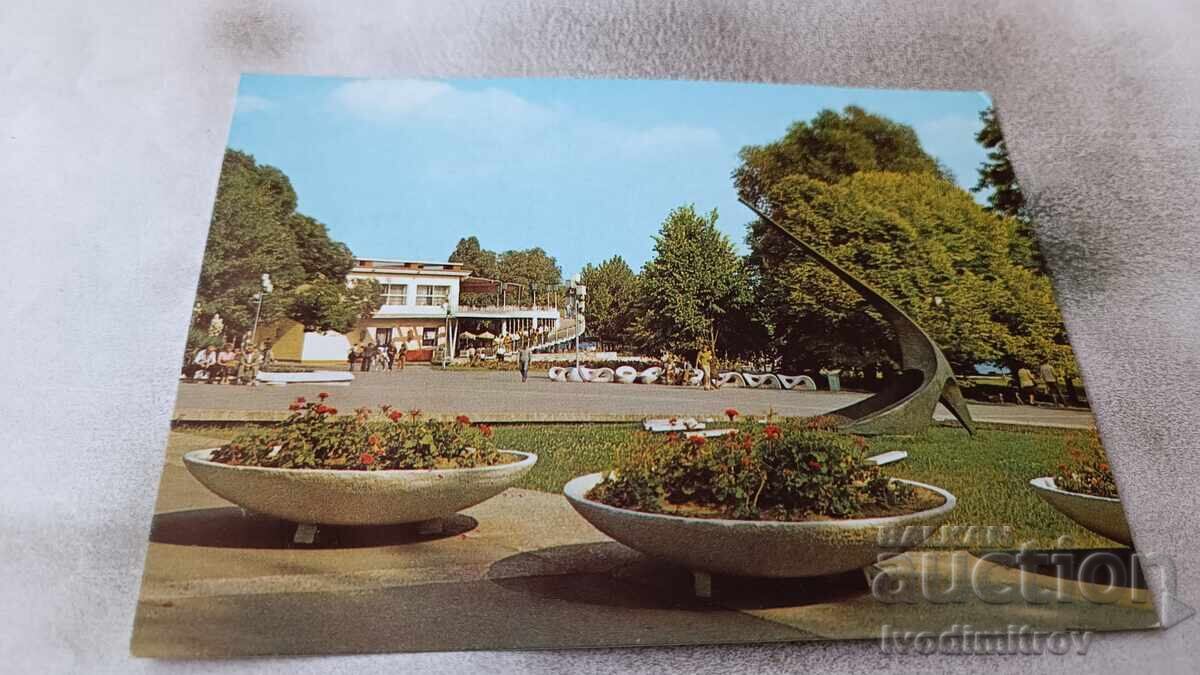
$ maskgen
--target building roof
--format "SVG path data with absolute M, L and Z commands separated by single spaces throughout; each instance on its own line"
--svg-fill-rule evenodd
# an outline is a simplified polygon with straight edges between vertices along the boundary
M 423 273 L 448 274 L 460 276 L 467 276 L 472 272 L 463 268 L 463 263 L 448 261 L 443 262 L 365 258 L 357 258 L 352 272 L 363 273 L 375 272 L 392 273 Z

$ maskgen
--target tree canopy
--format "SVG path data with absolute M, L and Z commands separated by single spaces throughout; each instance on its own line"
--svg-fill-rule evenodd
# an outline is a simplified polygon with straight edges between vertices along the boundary
M 770 188 L 789 176 L 800 175 L 831 184 L 860 171 L 878 171 L 930 173 L 946 178 L 949 173 L 922 149 L 915 131 L 910 127 L 868 112 L 856 106 L 848 106 L 840 113 L 827 109 L 820 112 L 811 122 L 797 121 L 790 126 L 783 138 L 765 145 L 744 147 L 739 154 L 742 163 L 733 173 L 733 179 L 740 196 L 759 204 Z
M 727 351 L 741 328 L 752 297 L 752 289 L 749 271 L 728 237 L 716 227 L 717 211 L 701 216 L 689 205 L 674 209 L 668 215 L 654 241 L 655 257 L 644 264 L 640 277 L 636 327 L 642 345 L 651 350 L 694 351 L 704 345 L 715 343 L 716 349 Z
M 1037 245 L 1032 223 L 1027 212 L 1025 196 L 1017 182 L 1002 132 L 994 108 L 989 107 L 979 114 L 984 126 L 976 133 L 976 140 L 988 150 L 987 159 L 978 169 L 979 178 L 972 191 L 977 193 L 990 189 L 987 197 L 989 210 L 1015 218 L 1018 222 L 1019 234 L 1012 242 L 1010 253 L 1016 263 L 1029 267 L 1044 267 L 1044 260 Z
M 1017 220 L 984 210 L 963 190 L 931 173 L 859 172 L 832 185 L 800 174 L 784 178 L 765 195 L 769 210 L 779 222 L 896 302 L 933 336 L 957 371 L 971 372 L 975 363 L 1049 360 L 1073 373 L 1074 364 L 1048 278 L 1037 271 L 1015 263 L 1008 254 L 1015 238 L 1022 236 Z M 899 361 L 894 340 L 875 314 L 857 294 L 812 262 L 764 223 L 754 223 L 750 231 L 751 265 L 761 277 L 759 304 L 770 318 L 775 343 L 785 362 L 795 367 L 856 366 Z
M 634 312 L 633 302 L 637 294 L 638 277 L 620 255 L 609 258 L 598 265 L 586 264 L 581 273 L 581 281 L 587 288 L 587 299 L 585 313 L 587 332 L 600 340 L 603 344 L 613 347 L 623 347 L 632 344 L 631 325 Z
M 378 308 L 378 291 L 374 291 L 375 306 L 361 297 L 370 292 L 366 287 L 353 293 L 345 285 L 345 275 L 353 267 L 354 257 L 345 245 L 330 238 L 323 223 L 296 211 L 297 198 L 289 179 L 278 168 L 257 164 L 252 156 L 236 150 L 226 149 L 197 292 L 197 324 L 202 324 L 219 312 L 229 334 L 239 334 L 251 328 L 257 307 L 256 294 L 262 291 L 261 274 L 270 274 L 274 289 L 263 298 L 260 322 L 268 322 L 287 317 L 303 322 L 311 330 L 349 331 L 359 316 Z

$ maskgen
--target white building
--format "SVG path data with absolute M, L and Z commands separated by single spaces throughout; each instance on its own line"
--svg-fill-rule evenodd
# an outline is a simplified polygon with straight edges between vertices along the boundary
M 373 279 L 382 286 L 383 304 L 373 317 L 360 322 L 349 338 L 355 344 L 371 341 L 381 345 L 402 341 L 407 343 L 409 361 L 430 360 L 448 345 L 450 358 L 454 356 L 461 342 L 460 333 L 488 331 L 501 336 L 516 334 L 544 346 L 574 337 L 574 320 L 564 320 L 560 311 L 562 297 L 551 292 L 539 297 L 536 291 L 520 285 L 475 277 L 459 263 L 387 260 L 359 258 L 348 276 L 348 280 Z M 472 298 L 471 306 L 463 305 L 459 299 L 467 294 Z

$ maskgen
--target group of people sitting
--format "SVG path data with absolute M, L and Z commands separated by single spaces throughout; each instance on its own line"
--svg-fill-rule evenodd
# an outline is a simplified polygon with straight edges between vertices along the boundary
M 373 369 L 379 371 L 403 370 L 406 364 L 408 347 L 406 342 L 401 340 L 381 345 L 371 342 L 354 346 L 348 353 L 349 370 L 355 370 L 355 364 L 359 364 L 359 370 L 365 372 Z
M 218 350 L 216 346 L 211 345 L 198 349 L 184 369 L 183 374 L 192 380 L 202 380 L 208 383 L 237 384 L 257 386 L 257 375 L 262 367 L 271 364 L 274 360 L 270 342 L 260 347 L 251 343 L 243 348 L 235 347 L 233 343 L 226 343 Z

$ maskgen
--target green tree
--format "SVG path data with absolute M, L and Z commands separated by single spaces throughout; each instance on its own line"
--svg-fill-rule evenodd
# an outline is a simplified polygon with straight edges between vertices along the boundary
M 349 333 L 360 320 L 368 318 L 380 307 L 381 285 L 373 280 L 358 280 L 348 285 L 343 278 L 335 279 L 317 277 L 298 286 L 292 292 L 291 318 L 304 324 L 306 331 Z
M 306 323 L 312 318 L 309 303 L 296 303 L 295 290 L 304 284 L 324 279 L 342 281 L 353 264 L 353 258 L 345 244 L 331 240 L 323 223 L 296 212 L 297 198 L 288 178 L 277 168 L 257 164 L 252 156 L 233 149 L 226 149 L 198 285 L 195 325 L 205 326 L 215 313 L 221 313 L 228 334 L 236 335 L 251 329 L 257 308 L 255 297 L 262 290 L 261 274 L 269 273 L 275 290 L 263 299 L 260 321 L 265 323 L 290 316 Z M 337 313 L 337 306 L 328 306 L 322 313 Z
M 1043 358 L 1064 366 L 1071 357 L 1063 325 L 1046 276 L 1013 262 L 1008 252 L 1021 227 L 1018 220 L 982 209 L 966 192 L 932 173 L 859 172 L 832 185 L 800 174 L 783 179 L 765 195 L 769 210 L 779 222 L 896 302 L 933 336 L 957 370 L 970 372 L 976 362 L 1005 362 L 1015 357 L 1032 364 Z M 760 277 L 758 304 L 769 317 L 773 338 L 786 363 L 794 367 L 862 366 L 899 361 L 894 339 L 876 315 L 857 294 L 809 260 L 765 223 L 754 223 L 750 233 L 750 265 Z
M 717 214 L 715 209 L 706 216 L 697 214 L 693 205 L 673 209 L 663 223 L 654 245 L 655 257 L 643 266 L 638 290 L 637 331 L 644 346 L 653 351 L 665 349 L 682 353 L 694 352 L 702 344 L 714 343 L 718 351 L 727 352 L 733 347 L 735 334 L 744 327 L 745 314 L 752 297 L 750 272 L 728 237 L 716 228 Z
M 1044 262 L 1037 244 L 1033 226 L 1026 207 L 1026 199 L 1017 181 L 997 116 L 993 107 L 989 107 L 979 114 L 984 126 L 976 134 L 976 139 L 987 151 L 988 160 L 980 164 L 978 180 L 972 191 L 977 193 L 990 190 L 987 197 L 990 210 L 1013 217 L 1018 221 L 1018 236 L 1013 239 L 1010 254 L 1014 261 L 1026 267 L 1043 268 Z
M 913 129 L 855 106 L 847 106 L 841 113 L 823 109 L 811 122 L 799 121 L 791 125 L 782 139 L 765 145 L 744 147 L 739 154 L 742 164 L 732 173 L 735 185 L 741 197 L 759 204 L 770 188 L 788 176 L 803 175 L 827 183 L 834 183 L 859 171 L 884 171 L 912 173 L 929 173 L 945 178 L 949 177 L 948 171 L 923 150 Z
M 588 288 L 585 315 L 588 333 L 598 338 L 603 344 L 618 347 L 627 347 L 632 343 L 631 324 L 633 313 L 632 301 L 636 297 L 638 280 L 637 276 L 621 256 L 617 255 L 604 261 L 598 265 L 587 264 L 580 273 L 581 281 Z
M 455 249 L 448 258 L 449 261 L 461 263 L 476 276 L 491 279 L 495 279 L 498 273 L 497 253 L 482 248 L 476 235 L 459 239 Z
M 526 286 L 532 285 L 540 289 L 559 286 L 562 282 L 561 271 L 555 258 L 549 255 L 540 247 L 526 249 L 505 251 L 498 256 L 499 275 L 503 281 L 521 283 Z

